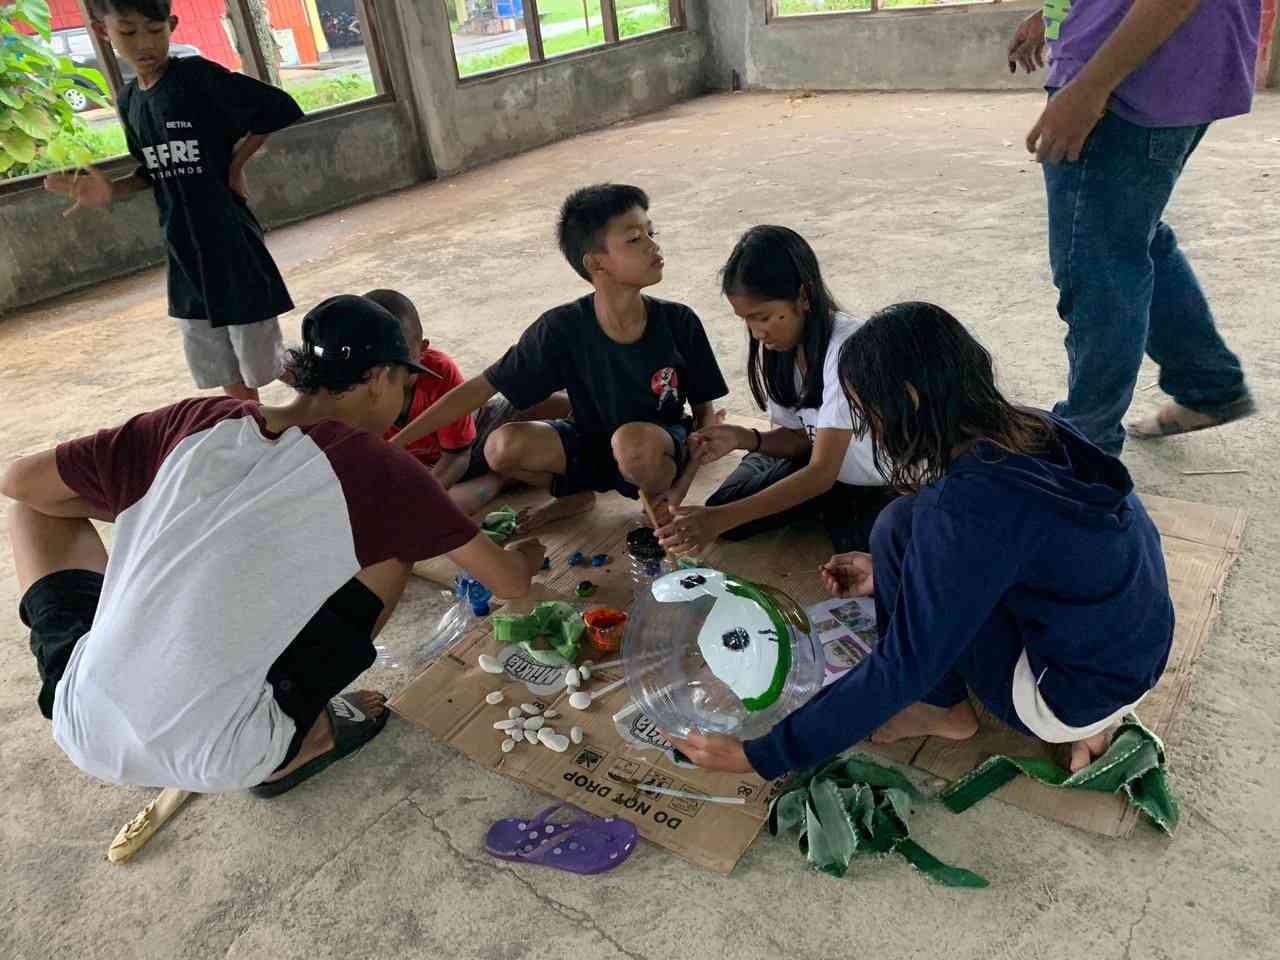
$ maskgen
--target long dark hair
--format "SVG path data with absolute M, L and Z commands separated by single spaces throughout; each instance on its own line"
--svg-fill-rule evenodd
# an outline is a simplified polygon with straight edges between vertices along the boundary
M 758 406 L 765 410 L 768 399 L 785 408 L 817 407 L 821 405 L 823 394 L 823 369 L 838 306 L 823 280 L 815 253 L 807 242 L 795 231 L 782 226 L 758 225 L 746 231 L 736 244 L 721 272 L 723 295 L 746 295 L 759 300 L 797 300 L 803 291 L 807 293 L 809 308 L 804 317 L 804 329 L 801 340 L 806 362 L 806 373 L 797 391 L 795 349 L 784 352 L 766 350 L 748 333 L 748 377 L 751 391 Z
M 876 313 L 843 344 L 839 360 L 839 376 L 850 405 L 856 436 L 871 434 L 876 466 L 895 489 L 908 493 L 941 479 L 957 456 L 982 439 L 1010 453 L 1035 455 L 1048 449 L 1054 427 L 1042 414 L 1012 405 L 995 386 L 991 355 L 951 314 L 936 305 L 919 302 L 897 303 Z

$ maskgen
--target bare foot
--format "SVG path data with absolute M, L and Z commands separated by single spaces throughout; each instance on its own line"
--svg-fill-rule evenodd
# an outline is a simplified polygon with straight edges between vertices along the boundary
M 306 735 L 297 756 L 285 767 L 269 776 L 264 782 L 270 782 L 283 778 L 305 763 L 333 749 L 334 745 L 333 729 L 327 712 L 322 712 Z M 363 690 L 341 695 L 350 701 L 360 710 L 370 716 L 377 717 L 385 711 L 386 696 L 378 691 Z
M 966 701 L 951 708 L 943 708 L 923 703 L 916 703 L 902 710 L 873 733 L 869 739 L 874 743 L 885 744 L 916 737 L 937 736 L 952 740 L 966 740 L 977 732 L 978 725 L 976 716 L 970 704 Z
M 1083 769 L 1106 752 L 1117 729 L 1117 725 L 1092 737 L 1071 743 L 1070 772 L 1075 773 Z
M 580 514 L 592 509 L 595 504 L 595 494 L 590 490 L 565 497 L 552 500 L 541 505 L 520 510 L 517 515 L 516 536 L 527 535 L 551 522 Z

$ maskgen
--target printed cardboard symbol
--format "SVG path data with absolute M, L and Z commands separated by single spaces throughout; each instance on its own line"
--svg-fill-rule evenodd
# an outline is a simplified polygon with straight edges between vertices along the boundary
M 589 770 L 593 771 L 600 765 L 604 758 L 599 752 L 584 748 L 575 756 L 575 763 Z
M 651 771 L 643 780 L 643 785 L 664 788 L 670 788 L 672 784 L 672 778 Z
M 642 768 L 638 762 L 622 759 L 615 761 L 609 773 L 623 780 L 634 780 L 638 779 Z
M 754 795 L 756 787 L 748 783 L 742 782 L 738 786 L 736 792 L 738 797 L 749 800 Z
M 670 805 L 672 810 L 688 817 L 696 816 L 703 806 L 703 802 L 687 798 L 671 798 Z M 697 786 L 686 783 L 681 783 L 678 788 L 687 792 L 698 793 L 702 792 Z

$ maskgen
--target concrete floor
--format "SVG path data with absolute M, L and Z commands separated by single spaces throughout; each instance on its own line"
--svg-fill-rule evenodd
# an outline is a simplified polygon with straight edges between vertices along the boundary
M 7 800 L 0 815 L 0 957 L 548 957 L 938 957 L 1247 958 L 1273 956 L 1280 927 L 1280 761 L 1272 749 L 1278 728 L 1280 518 L 1275 515 L 1280 359 L 1274 327 L 1280 230 L 1280 98 L 1262 96 L 1252 117 L 1219 125 L 1197 155 L 1170 212 L 1266 413 L 1218 432 L 1132 448 L 1125 456 L 1143 491 L 1251 509 L 1244 555 L 1229 585 L 1171 756 L 1172 775 L 1187 815 L 1172 843 L 1142 826 L 1129 841 L 1100 840 L 991 801 L 959 818 L 930 808 L 914 820 L 916 835 L 938 856 L 988 875 L 993 887 L 976 893 L 935 888 L 897 860 L 861 864 L 843 882 L 808 872 L 792 840 L 759 839 L 730 878 L 711 876 L 648 844 L 619 871 L 591 880 L 491 861 L 479 842 L 493 818 L 538 809 L 544 798 L 474 765 L 397 720 L 366 751 L 286 798 L 267 804 L 239 794 L 197 798 L 127 867 L 104 862 L 107 843 L 152 792 L 101 785 L 78 773 L 58 751 L 34 705 L 36 683 L 11 577 L 0 579 L 0 788 Z M 692 304 L 705 320 L 733 388 L 730 409 L 747 414 L 743 330 L 717 296 L 716 271 L 740 230 L 758 221 L 791 224 L 812 240 L 844 305 L 859 314 L 900 298 L 933 298 L 954 310 L 995 352 L 1008 393 L 1044 405 L 1061 395 L 1065 364 L 1047 269 L 1042 179 L 1019 145 L 1041 102 L 1037 95 L 729 96 L 711 98 L 271 234 L 271 245 L 302 308 L 334 292 L 398 286 L 418 301 L 430 338 L 476 372 L 542 310 L 583 291 L 556 251 L 551 230 L 557 203 L 571 187 L 606 178 L 635 181 L 650 190 L 669 268 L 658 294 Z M 155 270 L 11 317 L 0 325 L 0 459 L 36 449 L 191 393 L 174 326 L 165 318 L 163 273 Z M 387 631 L 390 645 L 403 647 L 429 627 L 439 599 L 418 581 Z M 394 689 L 408 678 L 381 669 L 373 681 Z M 1184 470 L 1244 468 L 1231 476 L 1184 476 Z M 1144 409 L 1159 399 L 1154 390 L 1137 394 Z M 295 338 L 301 310 L 285 323 Z

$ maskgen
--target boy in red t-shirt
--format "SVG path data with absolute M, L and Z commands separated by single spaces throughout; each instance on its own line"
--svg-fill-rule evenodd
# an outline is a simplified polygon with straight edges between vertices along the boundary
M 530 409 L 517 410 L 500 394 L 494 396 L 480 409 L 410 443 L 406 449 L 426 466 L 460 509 L 470 515 L 477 513 L 514 481 L 492 471 L 484 456 L 485 441 L 492 432 L 505 423 L 532 420 L 569 418 L 572 411 L 566 394 L 560 391 Z M 419 374 L 407 384 L 402 412 L 385 436 L 389 440 L 444 395 L 465 381 L 459 369 L 447 354 L 431 347 L 423 332 L 419 315 L 412 301 L 400 292 L 388 289 L 375 289 L 364 295 L 392 313 L 399 321 L 411 355 L 416 357 L 429 374 Z

